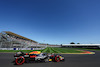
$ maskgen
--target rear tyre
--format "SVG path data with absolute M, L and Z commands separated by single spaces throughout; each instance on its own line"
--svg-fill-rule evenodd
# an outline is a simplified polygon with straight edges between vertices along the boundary
M 53 61 L 55 62 L 59 62 L 60 60 L 60 59 L 59 55 L 55 55 L 57 56 L 54 56 Z

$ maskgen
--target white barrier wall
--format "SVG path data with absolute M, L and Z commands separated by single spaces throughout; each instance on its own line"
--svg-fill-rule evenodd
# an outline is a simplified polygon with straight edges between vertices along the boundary
M 50 47 L 62 47 L 60 46 L 47 46 Z
M 13 50 L 13 48 L 0 48 L 0 50 Z
M 46 48 L 0 48 L 0 50 L 41 50 Z

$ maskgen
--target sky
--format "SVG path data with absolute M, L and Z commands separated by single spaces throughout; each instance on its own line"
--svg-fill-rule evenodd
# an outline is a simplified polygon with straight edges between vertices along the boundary
M 71 42 L 86 44 L 94 43 L 96 44 L 100 44 L 100 0 L 0 0 L 0 32 L 3 31 L 10 31 L 18 34 L 28 38 L 36 41 L 40 43 L 57 44 L 68 44 Z

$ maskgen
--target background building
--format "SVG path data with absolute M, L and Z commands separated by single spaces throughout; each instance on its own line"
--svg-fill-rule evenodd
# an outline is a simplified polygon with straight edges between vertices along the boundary
M 97 49 L 95 48 L 99 49 L 98 48 L 100 49 L 100 44 L 62 44 L 62 47 L 75 48 L 92 48 Z

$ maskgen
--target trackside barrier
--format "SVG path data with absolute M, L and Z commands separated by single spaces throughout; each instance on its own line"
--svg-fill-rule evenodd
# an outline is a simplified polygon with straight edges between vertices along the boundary
M 13 50 L 13 48 L 0 48 L 0 50 Z
M 46 48 L 0 48 L 0 50 L 41 50 Z

